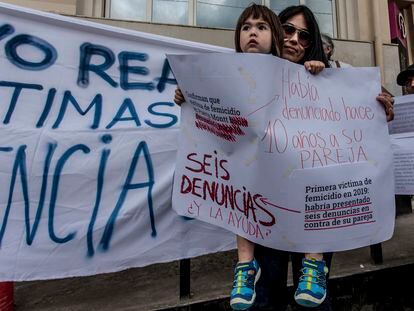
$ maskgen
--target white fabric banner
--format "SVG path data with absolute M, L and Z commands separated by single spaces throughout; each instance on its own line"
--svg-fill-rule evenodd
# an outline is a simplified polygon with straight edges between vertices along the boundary
M 166 60 L 166 53 L 187 53 L 229 50 L 221 48 L 135 32 L 2 4 L 0 8 L 0 51 L 1 55 L 0 88 L 1 105 L 0 110 L 1 129 L 0 144 L 0 281 L 45 279 L 96 274 L 194 256 L 234 248 L 234 234 L 211 225 L 179 216 L 171 209 L 172 180 L 176 157 L 179 111 L 172 101 L 176 83 Z
M 174 184 L 173 207 L 182 215 L 194 217 L 230 230 L 257 243 L 279 249 L 306 252 L 318 252 L 346 250 L 384 241 L 392 236 L 394 225 L 394 191 L 391 149 L 384 109 L 375 99 L 380 90 L 379 69 L 375 68 L 328 69 L 313 77 L 301 66 L 268 55 L 246 54 L 214 54 L 167 56 L 187 102 L 182 108 L 181 131 Z

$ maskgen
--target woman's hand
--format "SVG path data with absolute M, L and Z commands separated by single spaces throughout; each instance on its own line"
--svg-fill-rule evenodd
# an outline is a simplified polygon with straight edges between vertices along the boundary
M 174 101 L 177 105 L 181 106 L 181 104 L 185 102 L 184 96 L 183 95 L 179 87 L 177 85 L 176 91 L 175 89 Z
M 308 61 L 304 63 L 305 68 L 312 74 L 317 74 L 321 72 L 325 67 L 325 65 L 324 63 L 320 61 L 316 61 L 312 60 L 313 61 Z
M 393 110 L 394 100 L 391 95 L 385 92 L 381 92 L 376 98 L 383 106 L 386 114 L 387 122 L 389 122 L 393 120 L 394 118 L 394 112 Z

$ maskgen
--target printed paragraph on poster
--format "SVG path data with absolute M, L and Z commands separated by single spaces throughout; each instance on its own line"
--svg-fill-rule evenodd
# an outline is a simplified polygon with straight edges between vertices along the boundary
M 304 230 L 322 230 L 361 225 L 364 224 L 375 222 L 370 194 L 370 188 L 372 185 L 372 179 L 366 178 L 363 180 L 352 180 L 336 184 L 328 185 L 322 185 L 306 186 L 305 191 L 305 201 Z

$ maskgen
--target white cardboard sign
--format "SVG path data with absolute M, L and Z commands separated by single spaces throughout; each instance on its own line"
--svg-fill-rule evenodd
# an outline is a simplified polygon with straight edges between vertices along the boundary
M 384 241 L 392 236 L 394 225 L 394 188 L 390 142 L 383 108 L 375 99 L 380 89 L 378 68 L 351 68 L 340 70 L 324 70 L 321 74 L 314 76 L 305 71 L 304 67 L 269 55 L 245 54 L 215 54 L 170 56 L 169 60 L 187 102 L 183 105 L 180 141 L 174 184 L 173 207 L 179 214 L 194 217 L 232 231 L 256 243 L 283 250 L 306 252 L 319 252 L 345 250 Z

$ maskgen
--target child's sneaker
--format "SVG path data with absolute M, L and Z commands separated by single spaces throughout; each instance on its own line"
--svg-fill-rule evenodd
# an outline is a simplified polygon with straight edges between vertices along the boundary
M 298 287 L 295 293 L 294 297 L 297 303 L 302 306 L 307 307 L 316 307 L 320 305 L 325 299 L 326 295 L 326 274 L 328 273 L 328 269 L 325 264 L 325 261 L 320 261 L 313 259 L 303 259 L 302 264 L 303 268 L 301 270 L 302 275 L 300 276 Z
M 261 271 L 257 262 L 254 258 L 251 262 L 243 263 L 238 263 L 235 268 L 234 278 L 232 292 L 231 290 L 230 304 L 233 310 L 245 310 L 252 306 L 255 300 L 256 296 L 255 290 L 255 286 L 257 282 L 260 277 Z

